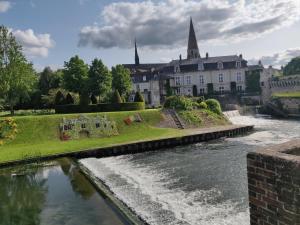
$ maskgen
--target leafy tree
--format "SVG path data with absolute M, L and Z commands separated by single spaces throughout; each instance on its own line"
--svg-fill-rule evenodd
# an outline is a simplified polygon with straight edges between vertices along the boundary
M 130 75 L 130 71 L 128 69 L 121 65 L 117 65 L 116 67 L 112 67 L 112 86 L 114 90 L 118 90 L 118 91 L 121 96 L 126 95 L 130 92 L 132 83 Z
M 294 58 L 284 67 L 283 72 L 284 75 L 293 75 L 300 74 L 300 56 Z
M 112 97 L 112 103 L 122 103 L 123 102 L 121 97 L 117 89 L 116 89 Z
M 43 71 L 40 74 L 38 83 L 38 87 L 41 92 L 43 95 L 48 94 L 49 90 L 52 89 L 58 88 L 60 85 L 62 77 L 62 71 L 60 70 L 53 72 L 50 67 L 45 67 Z
M 64 94 L 60 91 L 59 90 L 56 94 L 55 99 L 55 105 L 61 105 L 65 104 L 66 101 L 65 100 Z
M 74 104 L 74 98 L 73 97 L 69 92 L 66 96 L 65 103 L 68 104 Z
M 245 76 L 246 84 L 246 92 L 261 92 L 260 81 L 260 69 L 257 70 L 247 71 Z
M 97 99 L 95 95 L 93 94 L 92 94 L 90 99 L 91 99 L 92 104 L 97 104 Z
M 64 64 L 63 77 L 63 83 L 66 90 L 81 94 L 85 91 L 87 79 L 88 77 L 88 67 L 84 62 L 82 59 L 80 59 L 77 55 L 71 58 L 70 58 L 69 62 L 65 62 Z
M 138 91 L 135 93 L 134 102 L 144 102 L 144 98 L 143 97 L 139 91 Z
M 93 60 L 91 65 L 89 69 L 88 76 L 89 81 L 88 82 L 88 89 L 90 93 L 94 95 L 94 97 L 97 96 L 102 100 L 106 98 L 112 87 L 112 77 L 111 73 L 107 67 L 105 66 L 101 60 L 97 58 Z
M 21 97 L 29 98 L 29 94 L 33 87 L 36 80 L 36 76 L 32 64 L 28 62 L 22 52 L 22 46 L 18 44 L 15 38 L 11 32 L 9 32 L 7 28 L 3 26 L 0 26 L 0 96 L 10 108 L 11 114 L 14 115 L 14 106 L 19 102 Z

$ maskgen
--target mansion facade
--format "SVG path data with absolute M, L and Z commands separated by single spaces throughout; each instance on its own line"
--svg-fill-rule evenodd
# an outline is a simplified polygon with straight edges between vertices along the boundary
M 243 92 L 246 90 L 246 80 L 245 76 L 248 69 L 247 62 L 242 55 L 235 55 L 210 57 L 208 53 L 203 57 L 201 57 L 198 46 L 193 24 L 192 20 L 190 20 L 190 25 L 188 41 L 187 55 L 187 59 L 182 59 L 181 54 L 177 60 L 173 60 L 169 63 L 147 64 L 140 64 L 137 47 L 135 42 L 135 64 L 124 64 L 124 66 L 130 70 L 133 83 L 133 90 L 132 101 L 134 94 L 134 92 L 139 91 L 144 95 L 145 100 L 149 105 L 154 106 L 161 105 L 166 97 L 170 92 L 177 95 L 196 96 L 200 96 L 214 94 L 221 94 Z

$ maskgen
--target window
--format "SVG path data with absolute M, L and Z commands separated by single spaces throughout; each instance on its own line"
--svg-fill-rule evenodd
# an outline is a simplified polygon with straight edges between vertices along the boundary
M 222 62 L 218 62 L 218 69 L 223 69 L 223 63 Z
M 237 72 L 237 82 L 241 82 L 242 80 L 241 72 Z
M 223 81 L 223 74 L 219 74 L 219 82 L 222 83 Z
M 146 76 L 143 76 L 143 81 L 146 81 L 147 80 Z
M 140 91 L 140 87 L 138 83 L 136 86 L 136 90 L 139 91 Z
M 224 93 L 224 87 L 222 86 L 219 87 L 219 92 L 222 93 Z
M 198 69 L 199 71 L 204 70 L 204 67 L 203 62 L 200 62 L 198 65 Z
M 100 127 L 100 123 L 96 123 L 95 125 L 97 129 L 98 128 Z
M 237 86 L 237 91 L 242 91 L 242 86 Z
M 188 76 L 186 78 L 186 84 L 189 85 L 191 84 L 191 78 L 192 77 Z
M 200 82 L 200 84 L 203 84 L 204 83 L 204 79 L 203 75 L 201 75 L 199 76 Z
M 261 82 L 261 86 L 264 86 L 264 82 Z
M 241 63 L 242 62 L 238 61 L 236 63 L 236 68 L 241 68 Z
M 86 124 L 82 123 L 84 124 L 81 124 L 81 128 L 84 129 L 86 128 Z
M 179 73 L 180 71 L 180 67 L 179 66 L 175 66 L 174 71 L 176 72 L 174 73 Z
M 175 77 L 175 85 L 178 86 L 180 85 L 180 77 Z
M 179 95 L 180 95 L 181 91 L 180 93 L 180 88 L 177 88 L 176 90 L 176 94 Z
M 148 89 L 144 89 L 144 93 L 148 93 Z
M 200 94 L 204 94 L 205 93 L 205 89 L 204 88 L 200 88 L 200 90 L 199 88 Z

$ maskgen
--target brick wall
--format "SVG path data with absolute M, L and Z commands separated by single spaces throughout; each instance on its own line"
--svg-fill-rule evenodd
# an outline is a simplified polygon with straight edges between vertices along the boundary
M 248 183 L 251 225 L 300 225 L 300 155 L 300 140 L 297 140 L 272 147 L 259 150 L 253 153 L 249 153 L 247 157 Z

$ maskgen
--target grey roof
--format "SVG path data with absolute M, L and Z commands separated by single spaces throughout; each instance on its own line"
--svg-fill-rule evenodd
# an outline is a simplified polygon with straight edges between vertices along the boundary
M 169 64 L 174 65 L 178 64 L 183 65 L 194 64 L 198 64 L 202 62 L 203 63 L 211 63 L 224 62 L 241 61 L 245 61 L 244 59 L 237 55 L 228 55 L 230 56 L 226 56 L 208 57 L 209 58 L 204 57 L 195 59 L 174 60 L 169 63 Z

